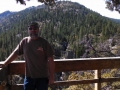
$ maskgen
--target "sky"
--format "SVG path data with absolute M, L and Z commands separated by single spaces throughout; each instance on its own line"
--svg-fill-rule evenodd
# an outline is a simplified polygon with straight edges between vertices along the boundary
M 103 0 L 69 0 L 67 1 L 77 2 L 82 5 L 83 5 L 88 8 L 96 12 L 101 14 L 103 16 L 110 17 L 111 18 L 120 19 L 120 14 L 119 13 L 115 11 L 111 11 L 105 8 L 106 6 L 105 1 Z M 1 13 L 8 10 L 11 11 L 20 11 L 25 9 L 26 8 L 33 6 L 37 6 L 43 4 L 41 3 L 36 0 L 32 0 L 28 1 L 24 0 L 26 1 L 26 5 L 23 5 L 19 3 L 16 3 L 16 0 L 0 0 L 0 7 L 1 5 L 0 9 L 0 13 Z

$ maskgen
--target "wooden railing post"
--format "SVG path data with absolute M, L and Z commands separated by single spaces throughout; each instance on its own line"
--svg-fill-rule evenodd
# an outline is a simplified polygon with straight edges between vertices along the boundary
M 5 68 L 0 68 L 0 90 L 6 90 L 7 88 L 6 83 L 7 85 L 7 79 L 8 81 L 7 77 L 8 79 L 8 67 L 3 67 Z
M 100 83 L 101 75 L 101 69 L 97 70 L 95 70 L 95 75 L 94 79 L 99 79 L 99 82 L 97 83 L 95 83 L 95 90 L 101 90 L 101 81 Z

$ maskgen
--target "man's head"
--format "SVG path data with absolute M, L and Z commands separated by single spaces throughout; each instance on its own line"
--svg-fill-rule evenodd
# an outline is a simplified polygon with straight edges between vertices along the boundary
M 31 38 L 34 39 L 38 38 L 39 26 L 39 24 L 38 23 L 34 21 L 35 22 L 31 22 L 28 27 L 28 33 Z
M 39 26 L 38 22 L 34 21 L 30 23 L 29 26 L 29 27 L 32 26 L 39 28 Z

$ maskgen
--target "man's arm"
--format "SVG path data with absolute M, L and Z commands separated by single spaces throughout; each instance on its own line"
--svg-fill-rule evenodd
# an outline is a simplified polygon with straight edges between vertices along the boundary
M 50 73 L 49 78 L 49 84 L 50 84 L 54 83 L 54 79 L 55 69 L 54 57 L 53 56 L 48 58 L 49 62 L 48 61 L 49 67 L 49 75 Z
M 7 66 L 7 65 L 17 58 L 18 56 L 16 53 L 12 52 L 9 57 L 5 60 L 2 66 L 3 67 Z

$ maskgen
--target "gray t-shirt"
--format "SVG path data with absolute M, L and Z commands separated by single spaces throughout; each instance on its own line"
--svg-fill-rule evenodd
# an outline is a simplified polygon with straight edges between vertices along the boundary
M 44 39 L 40 37 L 38 39 L 34 40 L 30 40 L 30 38 L 28 37 L 24 37 L 26 38 L 23 38 L 14 51 L 16 53 L 19 55 L 23 55 L 26 63 L 25 66 L 26 64 L 25 70 L 25 74 L 27 77 L 36 78 L 41 78 L 48 77 L 49 73 L 48 68 L 48 62 L 47 58 L 53 56 L 54 53 L 52 48 L 48 42 L 49 41 L 47 41 Z

